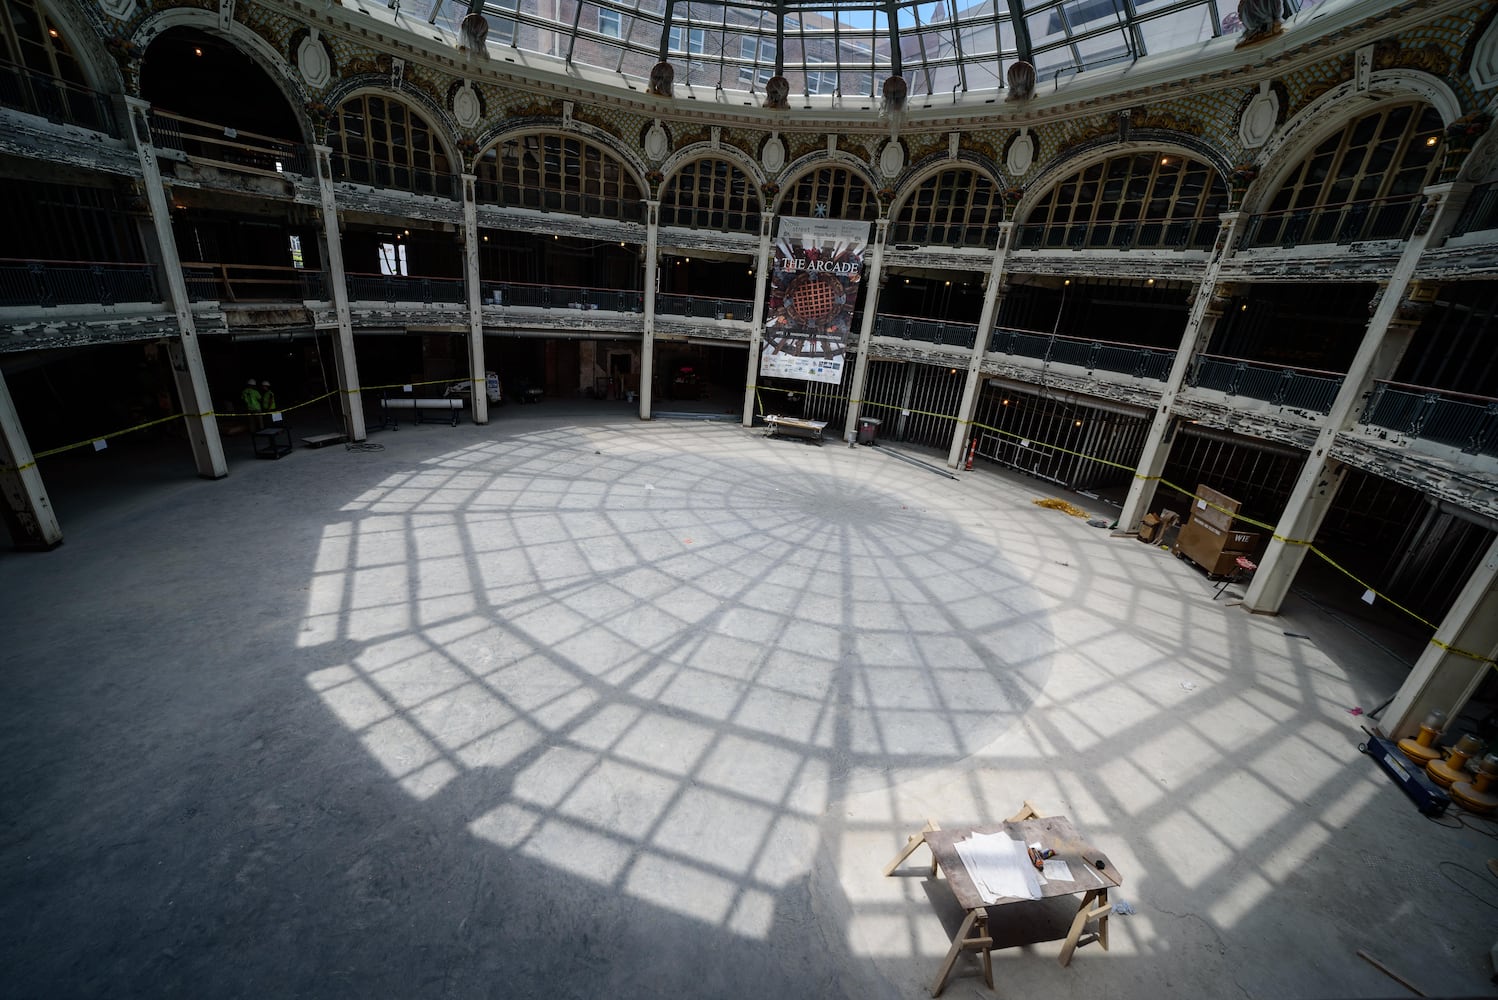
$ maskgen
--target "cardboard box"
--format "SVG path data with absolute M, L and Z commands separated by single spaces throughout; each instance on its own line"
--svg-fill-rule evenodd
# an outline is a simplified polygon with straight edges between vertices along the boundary
M 1163 531 L 1161 518 L 1153 514 L 1147 514 L 1142 520 L 1137 537 L 1141 542 L 1154 543 Z

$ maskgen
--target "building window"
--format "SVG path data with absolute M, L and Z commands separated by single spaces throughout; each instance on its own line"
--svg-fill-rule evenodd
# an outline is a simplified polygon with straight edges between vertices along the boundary
M 760 217 L 760 203 L 758 195 L 746 174 L 728 160 L 704 159 L 687 164 L 668 181 L 662 193 L 660 212 L 660 225 L 708 229 L 730 232 L 758 232 Z
M 618 11 L 600 8 L 598 14 L 599 33 L 614 38 L 622 38 L 622 14 Z
M 493 16 L 493 8 L 509 11 L 518 11 L 520 0 L 486 0 L 486 15 L 490 25 L 488 41 L 502 45 L 514 45 L 517 37 L 517 22 L 513 18 Z
M 406 247 L 403 243 L 385 242 L 378 245 L 378 251 L 380 271 L 381 275 L 404 276 L 408 274 L 407 268 Z
M 998 187 L 990 178 L 970 168 L 960 167 L 945 170 L 925 180 L 900 208 L 891 230 L 890 242 L 929 245 L 973 246 L 992 247 L 996 245 L 1004 208 Z
M 1293 171 L 1270 204 L 1271 212 L 1401 197 L 1417 197 L 1424 188 L 1435 181 L 1439 160 L 1442 121 L 1437 110 L 1425 104 L 1405 104 L 1377 110 L 1347 125 L 1342 131 L 1327 138 Z
M 303 269 L 305 265 L 301 242 L 301 236 L 292 234 L 288 236 L 290 257 L 293 268 Z
M 589 217 L 636 221 L 641 217 L 642 191 L 633 176 L 611 151 L 580 138 L 550 134 L 532 134 L 508 138 L 481 155 L 476 168 L 478 199 L 503 206 L 560 212 Z
M 428 194 L 453 195 L 451 166 L 428 123 L 420 116 L 399 102 L 375 95 L 362 95 L 350 99 L 340 107 L 336 131 L 330 135 L 334 173 L 337 179 Z
M 1213 167 L 1174 153 L 1133 153 L 1092 164 L 1058 182 L 1029 214 L 1021 236 L 1021 246 L 1028 248 L 1046 247 L 1099 248 L 1136 246 L 1174 248 L 1199 246 L 1214 237 L 1227 203 L 1226 186 Z
M 772 39 L 753 37 L 742 37 L 740 47 L 740 55 L 743 60 L 758 64 L 754 66 L 742 66 L 739 71 L 739 83 L 751 86 L 763 86 L 774 74 L 774 69 L 777 53 L 776 42 Z
M 687 52 L 691 54 L 704 54 L 706 45 L 705 41 L 706 35 L 705 29 L 673 27 L 669 32 L 669 50 L 674 53 Z M 684 34 L 686 39 L 686 48 L 682 48 Z
M 877 201 L 862 177 L 846 167 L 824 166 L 800 178 L 786 192 L 779 209 L 780 214 L 790 216 L 873 221 L 878 218 L 879 210 Z

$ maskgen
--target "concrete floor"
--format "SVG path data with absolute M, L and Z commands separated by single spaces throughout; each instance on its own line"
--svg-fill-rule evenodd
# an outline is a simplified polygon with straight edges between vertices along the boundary
M 0 959 L 6 996 L 627 997 L 922 997 L 959 918 L 945 885 L 879 870 L 927 816 L 947 826 L 1004 817 L 1026 799 L 1086 830 L 1126 876 L 1108 953 L 1086 944 L 1066 970 L 1056 964 L 1066 902 L 1000 910 L 999 996 L 1396 997 L 1408 992 L 1356 954 L 1362 948 L 1432 995 L 1489 995 L 1498 883 L 1484 866 L 1498 845 L 1475 829 L 1426 821 L 1364 756 L 1352 706 L 1373 707 L 1397 687 L 1404 668 L 1304 601 L 1278 619 L 1249 617 L 1169 554 L 1032 504 L 1046 484 L 981 471 L 953 481 L 875 449 L 770 440 L 731 424 L 632 420 L 626 404 L 551 404 L 500 409 L 488 427 L 426 425 L 373 435 L 381 451 L 300 450 L 277 462 L 247 460 L 248 442 L 232 440 L 229 479 L 195 480 L 180 447 L 165 465 L 143 449 L 74 456 L 52 478 L 68 541 L 52 554 L 0 554 L 5 660 L 0 676 Z M 973 959 L 962 960 L 947 996 L 988 997 Z

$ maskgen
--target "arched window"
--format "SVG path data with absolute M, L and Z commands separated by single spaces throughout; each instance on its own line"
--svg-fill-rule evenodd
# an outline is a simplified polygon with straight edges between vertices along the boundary
M 712 229 L 729 232 L 758 232 L 760 217 L 760 202 L 756 189 L 748 176 L 732 162 L 722 159 L 703 159 L 684 165 L 667 183 L 661 195 L 660 225 Z
M 788 216 L 875 221 L 879 214 L 878 202 L 861 175 L 845 167 L 828 165 L 816 169 L 797 180 L 784 197 L 779 209 L 779 214 Z
M 998 224 L 1003 221 L 1003 203 L 998 186 L 980 172 L 968 167 L 954 167 L 942 171 L 927 179 L 904 203 L 891 228 L 890 243 L 994 247 L 998 237 Z
M 1229 201 L 1225 184 L 1213 167 L 1177 154 L 1140 152 L 1116 156 L 1088 166 L 1057 183 L 1029 213 L 1019 235 L 1020 248 L 1198 248 L 1211 246 Z
M 334 131 L 329 136 L 334 174 L 337 179 L 453 198 L 455 191 L 451 165 L 432 129 L 424 118 L 398 101 L 378 95 L 359 95 L 341 104 Z
M 33 0 L 4 0 L 0 5 L 0 57 L 6 65 L 0 66 L 0 78 L 6 82 L 0 89 L 0 106 L 10 107 L 57 121 L 73 123 L 97 130 L 112 130 L 107 106 L 100 95 L 89 89 L 81 67 L 62 33 Z
M 1437 110 L 1423 103 L 1413 102 L 1372 111 L 1321 142 L 1289 175 L 1272 199 L 1265 214 L 1254 217 L 1244 238 L 1248 245 L 1291 245 L 1379 239 L 1401 239 L 1409 235 L 1420 207 L 1422 189 L 1436 180 L 1440 163 L 1442 120 Z
M 509 207 L 568 213 L 587 217 L 639 221 L 643 195 L 633 176 L 612 151 L 581 138 L 552 134 L 530 134 L 508 138 L 482 154 L 476 168 L 478 200 Z

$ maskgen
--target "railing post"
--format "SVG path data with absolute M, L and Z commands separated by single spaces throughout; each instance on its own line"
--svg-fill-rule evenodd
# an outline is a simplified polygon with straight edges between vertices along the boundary
M 1226 394 L 1230 396 L 1237 395 L 1237 391 L 1241 383 L 1243 375 L 1246 373 L 1246 364 L 1240 363 L 1234 366 L 1232 375 L 1229 381 Z
M 1476 429 L 1463 452 L 1467 454 L 1481 454 L 1486 453 L 1490 442 L 1498 444 L 1498 403 L 1488 404 L 1488 406 Z
M 89 270 L 94 280 L 98 303 L 105 305 L 112 305 L 116 301 L 106 280 L 103 267 L 99 265 L 92 265 Z
M 1287 369 L 1281 372 L 1281 376 L 1274 393 L 1274 398 L 1270 401 L 1277 405 L 1283 406 L 1289 395 L 1290 389 L 1296 377 L 1296 373 L 1292 370 Z
M 27 270 L 33 284 L 35 301 L 42 306 L 51 306 L 56 304 L 44 265 L 34 262 L 27 264 Z
M 1089 354 L 1087 364 L 1087 368 L 1089 372 L 1094 371 L 1097 367 L 1098 360 L 1102 347 L 1100 343 L 1094 341 L 1090 346 Z
M 420 284 L 422 295 L 422 300 L 424 304 L 432 304 L 433 300 L 431 284 L 431 278 L 423 277 Z
M 548 309 L 551 308 L 551 288 L 548 284 L 541 287 L 541 298 L 542 308 Z
M 1408 433 L 1419 438 L 1430 416 L 1440 404 L 1441 396 L 1437 393 L 1431 392 L 1425 394 L 1422 399 L 1421 404 L 1411 422 Z

